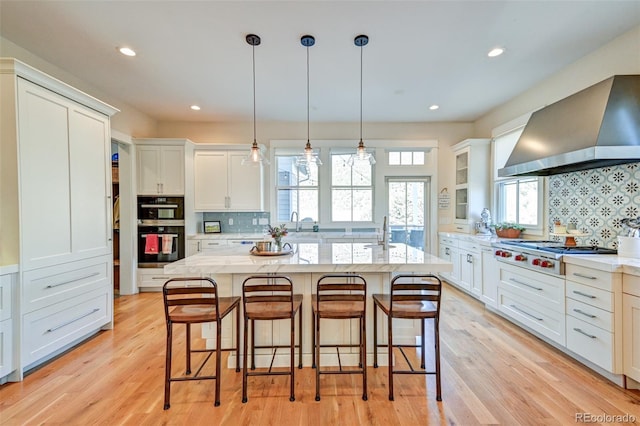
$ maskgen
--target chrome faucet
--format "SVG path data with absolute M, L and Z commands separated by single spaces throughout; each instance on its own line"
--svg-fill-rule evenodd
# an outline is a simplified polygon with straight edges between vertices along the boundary
M 300 231 L 299 224 L 299 216 L 297 211 L 292 211 L 290 221 L 293 222 L 294 222 L 294 214 L 296 219 L 295 222 L 295 231 L 298 232 Z
M 389 247 L 388 235 L 387 224 L 387 216 L 384 216 L 382 231 L 382 239 L 378 241 L 378 244 L 383 246 L 383 250 L 387 250 Z

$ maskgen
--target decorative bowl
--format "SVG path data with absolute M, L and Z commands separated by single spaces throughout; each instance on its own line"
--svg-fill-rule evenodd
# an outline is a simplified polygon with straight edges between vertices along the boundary
M 517 229 L 509 228 L 505 228 L 507 229 L 496 229 L 496 234 L 498 237 L 505 238 L 519 238 L 521 233 L 521 231 Z

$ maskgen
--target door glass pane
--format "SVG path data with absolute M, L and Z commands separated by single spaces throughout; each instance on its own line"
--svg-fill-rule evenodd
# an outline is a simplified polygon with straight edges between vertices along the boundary
M 425 245 L 425 218 L 427 205 L 425 204 L 426 190 L 426 181 L 400 180 L 389 180 L 388 186 L 389 235 L 391 243 L 403 243 L 417 248 L 424 249 Z

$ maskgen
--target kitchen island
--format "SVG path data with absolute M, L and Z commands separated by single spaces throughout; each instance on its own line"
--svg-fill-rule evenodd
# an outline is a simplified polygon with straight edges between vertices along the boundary
M 304 365 L 311 365 L 312 348 L 311 333 L 311 296 L 315 291 L 317 279 L 326 273 L 356 273 L 362 275 L 367 281 L 369 295 L 375 293 L 388 293 L 391 276 L 403 273 L 435 273 L 451 271 L 452 263 L 405 244 L 393 244 L 386 250 L 380 245 L 350 243 L 294 243 L 290 254 L 279 256 L 257 256 L 249 253 L 251 246 L 225 247 L 211 252 L 194 255 L 165 266 L 165 273 L 186 276 L 211 277 L 217 282 L 221 296 L 242 296 L 242 282 L 248 276 L 258 274 L 285 274 L 293 280 L 295 293 L 303 294 L 303 337 L 302 348 Z M 323 332 L 323 343 L 349 343 L 358 341 L 358 320 L 341 321 L 333 320 L 323 320 L 322 328 L 333 332 Z M 288 344 L 289 334 L 289 321 L 279 321 L 272 323 L 256 324 L 256 344 Z M 397 321 L 397 329 L 394 325 L 394 340 L 408 344 L 415 344 L 415 337 L 420 334 L 420 321 Z M 367 301 L 367 364 L 371 366 L 373 358 L 373 304 L 368 296 Z M 229 317 L 223 325 L 223 347 L 231 345 L 235 323 Z M 341 348 L 341 361 L 343 365 L 356 365 L 358 356 L 355 349 Z M 321 352 L 322 365 L 338 365 L 338 359 L 333 349 Z M 215 327 L 204 326 L 203 333 L 209 347 L 215 347 Z M 265 350 L 259 352 L 256 360 L 257 366 L 268 366 L 271 361 L 271 352 Z M 288 366 L 288 354 L 284 350 L 276 358 L 274 365 Z M 380 316 L 379 330 L 384 330 L 381 341 L 386 343 L 386 320 Z M 235 358 L 230 354 L 229 365 L 235 365 Z M 381 362 L 386 357 L 378 357 Z

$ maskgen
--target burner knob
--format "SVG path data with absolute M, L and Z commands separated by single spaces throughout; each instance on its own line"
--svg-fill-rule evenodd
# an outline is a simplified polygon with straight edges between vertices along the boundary
M 497 256 L 501 256 L 502 255 L 502 251 L 500 250 L 496 250 L 494 254 Z
M 517 261 L 526 261 L 526 259 L 527 259 L 525 255 L 521 254 L 517 255 L 513 258 Z
M 537 258 L 532 260 L 532 265 L 539 266 L 541 262 L 541 259 Z
M 505 251 L 503 251 L 501 255 L 503 257 L 510 257 L 513 255 L 509 252 Z
M 554 266 L 553 262 L 549 261 L 542 261 L 540 264 L 541 267 L 546 268 L 550 268 Z

